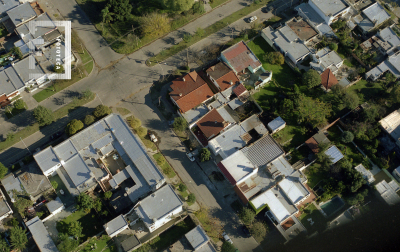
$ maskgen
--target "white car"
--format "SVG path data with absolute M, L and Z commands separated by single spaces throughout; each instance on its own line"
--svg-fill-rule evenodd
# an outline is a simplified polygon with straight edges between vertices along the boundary
M 257 20 L 257 16 L 253 16 L 249 18 L 249 23 L 251 23 Z
M 154 134 L 150 134 L 150 138 L 153 143 L 154 141 L 154 143 L 158 141 L 158 140 Z
M 194 162 L 195 161 L 195 157 L 192 153 L 188 152 L 186 154 L 190 161 Z
M 231 243 L 229 244 L 233 244 L 233 242 L 228 235 L 224 232 L 222 235 L 225 241 Z

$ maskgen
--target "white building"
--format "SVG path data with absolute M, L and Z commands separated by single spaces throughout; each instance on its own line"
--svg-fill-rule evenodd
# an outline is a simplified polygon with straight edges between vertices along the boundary
M 394 181 L 392 179 L 389 183 L 384 180 L 382 180 L 382 181 L 375 185 L 377 191 L 385 202 L 390 205 L 394 205 L 400 203 L 400 197 L 397 193 L 399 190 L 400 189 L 398 184 Z
M 395 110 L 387 116 L 379 121 L 379 124 L 380 122 L 382 128 L 395 140 L 397 145 L 400 146 L 400 110 Z
M 290 200 L 295 206 L 297 206 L 307 199 L 311 194 L 310 193 L 307 189 L 301 182 L 298 178 L 288 176 L 278 183 L 278 185 L 284 192 Z
M 367 33 L 371 31 L 375 28 L 377 27 L 387 20 L 390 19 L 390 15 L 389 15 L 381 4 L 377 2 L 375 2 L 375 3 L 366 8 L 362 11 L 362 13 L 365 17 L 365 18 L 359 15 L 359 16 L 354 17 L 355 22 L 356 22 L 361 29 L 363 33 Z
M 360 164 L 355 167 L 355 168 L 363 177 L 366 180 L 369 185 L 373 183 L 375 180 L 375 179 L 372 173 L 368 170 L 361 164 Z
M 319 15 L 328 25 L 336 21 L 341 17 L 345 16 L 349 11 L 350 10 L 350 6 L 346 1 L 342 0 L 309 0 L 308 3 Z
M 36 215 L 36 217 L 32 219 L 25 223 L 27 227 L 31 233 L 34 240 L 36 244 L 41 252 L 58 252 L 58 250 L 50 235 L 46 229 L 42 221 Z
M 310 67 L 314 69 L 320 73 L 324 72 L 327 68 L 331 69 L 332 73 L 336 75 L 337 72 L 343 64 L 344 61 L 335 51 L 331 50 L 327 47 L 325 47 L 317 52 L 316 54 L 312 54 L 313 60 L 313 62 L 310 62 Z
M 11 208 L 7 202 L 7 201 L 1 189 L 0 190 L 0 209 L 0 221 L 6 218 L 12 214 L 13 212 Z
M 392 55 L 400 48 L 400 38 L 392 28 L 393 27 L 387 27 L 384 29 L 380 30 L 377 34 L 377 35 L 381 40 L 382 41 L 378 40 L 379 45 L 379 49 L 383 54 Z
M 123 215 L 120 215 L 118 216 L 104 225 L 104 229 L 106 230 L 108 236 L 111 238 L 117 235 L 123 231 L 128 228 L 128 223 L 124 217 Z
M 138 203 L 134 210 L 139 217 L 144 223 L 150 232 L 154 232 L 154 231 L 173 219 L 179 215 L 183 210 L 183 204 L 179 197 L 170 185 L 166 185 L 140 201 Z
M 46 219 L 48 219 L 61 212 L 65 209 L 65 207 L 60 198 L 58 196 L 56 199 L 51 201 L 46 204 L 47 209 L 49 210 L 50 214 Z M 43 222 L 45 221 L 44 219 Z

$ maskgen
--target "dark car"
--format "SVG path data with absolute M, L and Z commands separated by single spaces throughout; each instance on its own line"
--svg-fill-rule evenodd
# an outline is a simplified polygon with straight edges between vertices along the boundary
M 242 225 L 244 226 L 241 226 L 241 229 L 246 236 L 249 237 L 251 236 L 249 231 L 246 226 Z
M 62 133 L 64 132 L 60 131 L 56 133 L 51 136 L 52 141 L 53 140 L 58 138 L 62 136 L 64 134 Z

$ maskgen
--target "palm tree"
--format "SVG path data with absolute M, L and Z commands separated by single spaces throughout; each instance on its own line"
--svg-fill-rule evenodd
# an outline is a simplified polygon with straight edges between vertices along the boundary
M 115 14 L 111 12 L 110 12 L 108 7 L 105 7 L 101 12 L 103 20 L 102 25 L 102 30 L 103 32 L 104 24 L 105 22 L 106 24 L 111 22 L 112 20 L 113 22 L 113 17 L 111 17 Z

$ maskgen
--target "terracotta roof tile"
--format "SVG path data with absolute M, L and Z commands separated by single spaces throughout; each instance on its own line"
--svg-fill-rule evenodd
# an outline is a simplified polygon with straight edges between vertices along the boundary
M 325 88 L 327 90 L 331 89 L 332 87 L 338 83 L 338 81 L 332 72 L 331 69 L 327 68 L 321 75 L 321 83 Z
M 238 86 L 233 89 L 233 91 L 237 96 L 238 97 L 246 91 L 248 90 L 244 87 L 244 85 L 243 84 L 239 84 Z
M 193 108 L 197 106 L 214 95 L 213 93 L 205 81 L 194 71 L 190 73 L 176 79 L 172 83 L 170 87 L 174 90 L 169 93 L 172 99 L 174 99 L 178 105 L 183 114 L 184 113 Z
M 227 65 L 222 62 L 220 62 L 214 66 L 211 67 L 206 70 L 207 74 L 213 78 L 217 83 L 220 88 L 220 91 L 223 91 L 231 87 L 231 81 L 232 81 L 234 85 L 240 82 L 240 81 L 232 69 L 230 69 Z
M 222 52 L 222 55 L 228 60 L 229 64 L 233 67 L 236 72 L 239 72 L 245 69 L 250 66 L 254 69 L 262 65 L 261 64 L 261 63 L 243 41 L 242 41 L 234 45 Z
M 310 149 L 315 153 L 318 153 L 319 151 L 318 144 L 316 140 L 312 137 L 307 140 L 305 142 Z
M 224 120 L 221 115 L 220 115 L 216 109 L 214 109 L 209 112 L 201 119 L 196 123 L 198 127 L 203 133 L 206 137 L 208 140 L 212 135 L 216 136 L 217 135 L 224 129 L 226 125 L 224 125 Z

